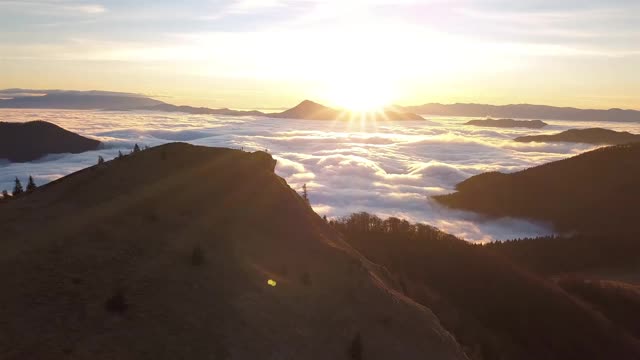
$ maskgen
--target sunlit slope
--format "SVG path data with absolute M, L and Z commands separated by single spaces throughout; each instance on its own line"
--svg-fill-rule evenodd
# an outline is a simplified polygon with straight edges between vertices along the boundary
M 39 189 L 34 194 L 0 205 L 2 241 L 0 255 L 0 280 L 4 285 L 0 309 L 0 359 L 48 358 L 141 359 L 358 359 L 361 353 L 363 359 L 464 359 L 458 345 L 441 327 L 430 311 L 402 297 L 388 287 L 383 272 L 352 250 L 274 171 L 275 162 L 267 153 L 198 147 L 184 144 L 167 144 L 76 173 Z

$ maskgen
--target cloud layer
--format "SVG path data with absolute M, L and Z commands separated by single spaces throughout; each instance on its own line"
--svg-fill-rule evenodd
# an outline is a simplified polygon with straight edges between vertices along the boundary
M 585 145 L 567 144 L 516 143 L 510 140 L 518 136 L 559 131 L 574 127 L 602 126 L 618 130 L 637 131 L 637 126 L 615 123 L 597 124 L 554 122 L 543 130 L 515 129 L 488 129 L 461 125 L 469 119 L 455 118 L 433 118 L 431 122 L 412 122 L 371 124 L 228 117 L 144 112 L 121 112 L 34 110 L 0 110 L 0 119 L 7 121 L 46 120 L 81 134 L 98 138 L 106 144 L 101 150 L 79 154 L 51 155 L 34 162 L 21 164 L 0 163 L 0 189 L 11 189 L 13 179 L 18 175 L 24 182 L 30 174 L 41 184 L 94 164 L 99 154 L 108 159 L 114 158 L 120 150 L 129 151 L 135 143 L 152 146 L 173 141 L 183 141 L 199 145 L 243 148 L 247 151 L 267 149 L 279 160 L 276 172 L 298 191 L 306 182 L 312 204 L 318 213 L 331 217 L 344 216 L 357 211 L 367 211 L 383 216 L 393 215 L 428 223 L 471 241 L 482 241 L 548 234 L 553 230 L 544 225 L 516 219 L 488 220 L 474 214 L 446 209 L 430 200 L 430 196 L 450 192 L 458 182 L 485 171 L 513 171 L 568 157 L 593 148 Z

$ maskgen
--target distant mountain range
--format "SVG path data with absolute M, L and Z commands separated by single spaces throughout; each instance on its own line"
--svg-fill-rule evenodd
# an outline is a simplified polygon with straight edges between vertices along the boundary
M 265 113 L 256 110 L 248 111 L 227 109 L 229 108 L 214 109 L 203 107 L 180 106 L 164 103 L 159 104 L 136 109 L 139 110 L 160 111 L 169 112 L 179 112 L 191 114 L 204 114 L 215 115 L 238 116 L 265 116 Z
M 247 111 L 224 108 L 220 109 L 214 109 L 203 107 L 179 106 L 170 104 L 137 94 L 97 91 L 32 90 L 26 89 L 9 89 L 0 91 L 0 102 L 0 108 L 41 108 L 64 109 L 77 109 L 86 110 L 90 109 L 127 111 L 132 110 L 140 110 L 189 113 L 190 114 L 205 114 L 235 116 L 261 116 L 275 118 L 319 120 L 346 120 L 354 116 L 360 116 L 349 111 L 330 108 L 308 100 L 304 101 L 292 109 L 279 113 L 267 113 L 255 110 Z M 381 112 L 366 114 L 367 119 L 396 121 L 407 120 L 425 120 L 417 114 L 388 109 Z
M 73 109 L 83 110 L 100 109 L 134 109 L 148 107 L 164 103 L 141 95 L 127 93 L 96 91 L 39 90 L 19 89 L 8 89 L 6 90 L 0 90 L 0 108 L 28 108 Z
M 625 144 L 635 142 L 640 142 L 640 135 L 634 134 L 627 132 L 618 132 L 611 130 L 599 128 L 591 128 L 587 129 L 571 129 L 555 134 L 524 136 L 513 139 L 518 142 L 563 142 L 584 143 L 596 145 L 614 145 Z
M 538 129 L 549 125 L 539 120 L 525 120 L 503 119 L 478 119 L 469 121 L 464 125 L 468 125 L 484 127 L 512 128 L 529 128 Z
M 263 116 L 279 118 L 290 118 L 297 115 L 299 119 L 334 120 L 348 117 L 350 112 L 328 108 L 308 100 L 289 110 L 279 113 L 266 113 L 255 110 L 249 111 L 226 109 L 212 109 L 204 107 L 178 106 L 170 104 L 139 94 L 99 91 L 36 90 L 26 89 L 0 89 L 0 108 L 33 108 L 78 109 L 127 110 L 144 110 L 239 116 Z M 618 109 L 600 110 L 525 104 L 509 105 L 463 104 L 444 104 L 432 103 L 416 106 L 394 106 L 372 117 L 387 120 L 424 120 L 417 114 L 430 115 L 508 118 L 562 120 L 640 122 L 640 111 Z
M 424 115 L 459 116 L 475 116 L 501 118 L 539 119 L 552 120 L 599 121 L 607 121 L 636 122 L 640 121 L 640 111 L 634 110 L 613 109 L 605 110 L 583 109 L 568 107 L 557 107 L 542 105 L 519 104 L 505 105 L 467 104 L 458 103 L 454 104 L 447 104 L 432 103 L 416 106 L 408 106 L 404 108 L 408 111 Z
M 101 143 L 97 140 L 87 138 L 66 130 L 54 124 L 43 121 L 34 121 L 23 123 L 0 122 L 0 159 L 7 159 L 12 162 L 26 162 L 38 159 L 48 154 L 61 153 L 79 153 L 97 149 Z

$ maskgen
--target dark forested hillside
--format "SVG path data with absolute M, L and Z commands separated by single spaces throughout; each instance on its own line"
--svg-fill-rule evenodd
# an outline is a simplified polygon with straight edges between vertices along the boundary
M 587 129 L 571 129 L 556 134 L 524 136 L 513 139 L 518 142 L 565 142 L 584 143 L 598 145 L 613 145 L 626 144 L 636 142 L 640 142 L 640 135 L 632 134 L 628 132 L 619 132 L 611 130 L 599 128 L 591 128 Z
M 383 220 L 364 212 L 332 223 L 334 227 L 343 233 L 347 241 L 369 259 L 385 267 L 395 276 L 399 287 L 409 296 L 432 309 L 444 325 L 466 348 L 469 355 L 475 359 L 636 359 L 640 356 L 637 340 L 627 325 L 607 318 L 590 307 L 580 298 L 567 294 L 561 286 L 518 265 L 513 260 L 486 247 L 467 243 L 432 227 L 391 218 Z
M 33 122 L 20 123 L 0 122 L 0 159 L 7 159 L 13 162 L 23 162 L 35 160 L 48 154 L 59 153 L 78 153 L 86 151 L 95 150 L 101 144 L 98 140 L 87 138 L 64 129 L 54 124 L 43 121 L 31 121 Z
M 508 174 L 493 172 L 481 174 L 470 178 L 458 184 L 456 193 L 434 197 L 437 201 L 450 207 L 474 211 L 493 216 L 508 216 L 528 218 L 552 222 L 560 231 L 578 231 L 591 234 L 610 234 L 637 233 L 638 209 L 640 200 L 640 143 L 598 149 L 567 159 Z

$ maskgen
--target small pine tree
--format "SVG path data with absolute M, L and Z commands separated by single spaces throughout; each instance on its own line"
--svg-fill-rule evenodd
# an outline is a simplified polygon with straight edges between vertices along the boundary
M 98 156 L 98 165 L 100 165 L 104 163 L 105 161 L 103 157 L 102 156 Z
M 133 153 L 137 153 L 141 151 L 141 150 L 138 144 L 137 143 L 134 145 L 133 152 Z
M 301 276 L 300 279 L 301 283 L 306 286 L 311 286 L 312 284 L 311 278 L 309 273 L 308 272 L 304 272 Z
M 12 195 L 15 196 L 22 194 L 24 191 L 21 183 L 19 179 L 16 176 L 15 180 L 15 183 Z
M 360 333 L 357 333 L 353 340 L 352 341 L 349 347 L 348 352 L 350 359 L 355 360 L 362 360 L 363 358 L 363 348 L 362 341 Z
M 124 153 L 123 155 L 122 151 L 119 150 L 118 153 L 117 159 L 121 159 L 124 158 Z
M 7 200 L 11 197 L 10 196 L 7 190 L 5 189 L 6 190 L 2 190 L 2 198 L 3 200 Z
M 120 314 L 122 314 L 126 312 L 129 306 L 126 300 L 124 293 L 120 288 L 105 302 L 105 309 L 109 312 Z
M 37 189 L 37 185 L 36 185 L 32 176 L 29 176 L 28 183 L 27 187 L 26 188 L 27 193 L 30 193 L 36 190 Z
M 302 186 L 303 192 L 302 196 L 306 203 L 307 201 L 308 205 L 310 202 L 308 196 L 307 188 L 306 183 Z
M 204 264 L 205 262 L 205 256 L 204 251 L 198 244 L 193 250 L 191 256 L 191 264 L 194 266 L 200 266 Z

